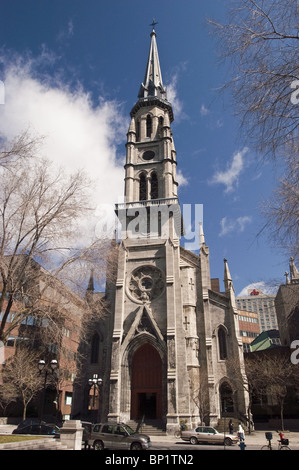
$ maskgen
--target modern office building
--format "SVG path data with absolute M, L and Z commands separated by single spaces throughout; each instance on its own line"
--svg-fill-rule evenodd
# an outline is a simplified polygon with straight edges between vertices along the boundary
M 239 325 L 240 335 L 242 341 L 244 353 L 250 352 L 250 344 L 254 339 L 258 337 L 261 332 L 258 319 L 258 314 L 254 312 L 248 312 L 244 310 L 238 310 Z
M 275 304 L 275 295 L 264 294 L 261 289 L 252 289 L 248 290 L 248 295 L 236 297 L 236 304 L 238 309 L 243 311 L 255 313 L 258 315 L 258 320 L 261 332 L 276 329 L 278 329 L 278 325 L 277 320 Z

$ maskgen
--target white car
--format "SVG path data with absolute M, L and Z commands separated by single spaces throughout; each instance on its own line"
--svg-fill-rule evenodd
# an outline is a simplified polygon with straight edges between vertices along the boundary
M 220 433 L 212 427 L 204 426 L 198 426 L 196 429 L 183 431 L 181 433 L 181 439 L 188 441 L 192 444 L 205 443 L 211 443 L 216 444 L 216 443 L 220 444 L 231 445 L 238 442 L 238 437 L 234 435 L 230 434 L 226 434 Z

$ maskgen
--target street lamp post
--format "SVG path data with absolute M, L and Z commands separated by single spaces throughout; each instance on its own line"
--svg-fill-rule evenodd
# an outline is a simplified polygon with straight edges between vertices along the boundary
M 48 367 L 46 367 L 46 363 L 43 359 L 38 362 L 38 367 L 41 375 L 44 370 L 44 380 L 43 391 L 43 395 L 41 403 L 40 416 L 40 421 L 42 421 L 43 416 L 44 412 L 45 402 L 46 391 L 47 379 L 49 371 Z M 50 370 L 53 375 L 54 371 L 58 368 L 58 360 L 54 359 L 50 361 Z
M 90 390 L 93 386 L 93 401 L 92 408 L 94 411 L 95 407 L 95 397 L 97 388 L 99 390 L 102 383 L 103 382 L 101 378 L 98 378 L 98 374 L 93 374 L 93 377 L 87 380 L 90 386 Z

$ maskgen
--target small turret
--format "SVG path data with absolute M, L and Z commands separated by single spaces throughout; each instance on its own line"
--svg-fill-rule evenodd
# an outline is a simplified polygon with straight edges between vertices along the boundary
M 296 284 L 294 283 L 299 283 L 299 272 L 295 265 L 293 256 L 292 258 L 291 256 L 290 261 L 290 282 Z
M 232 284 L 232 279 L 228 265 L 227 260 L 228 259 L 224 259 L 224 282 L 225 292 L 227 292 L 231 290 L 231 288 L 234 292 L 233 282 Z

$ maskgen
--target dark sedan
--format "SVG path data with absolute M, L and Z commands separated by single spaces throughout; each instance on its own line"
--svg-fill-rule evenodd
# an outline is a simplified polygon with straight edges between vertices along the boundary
M 13 432 L 13 434 L 18 434 L 37 435 L 51 435 L 57 438 L 60 434 L 60 430 L 57 425 L 37 424 L 29 424 L 29 425 L 21 427 L 16 428 Z

